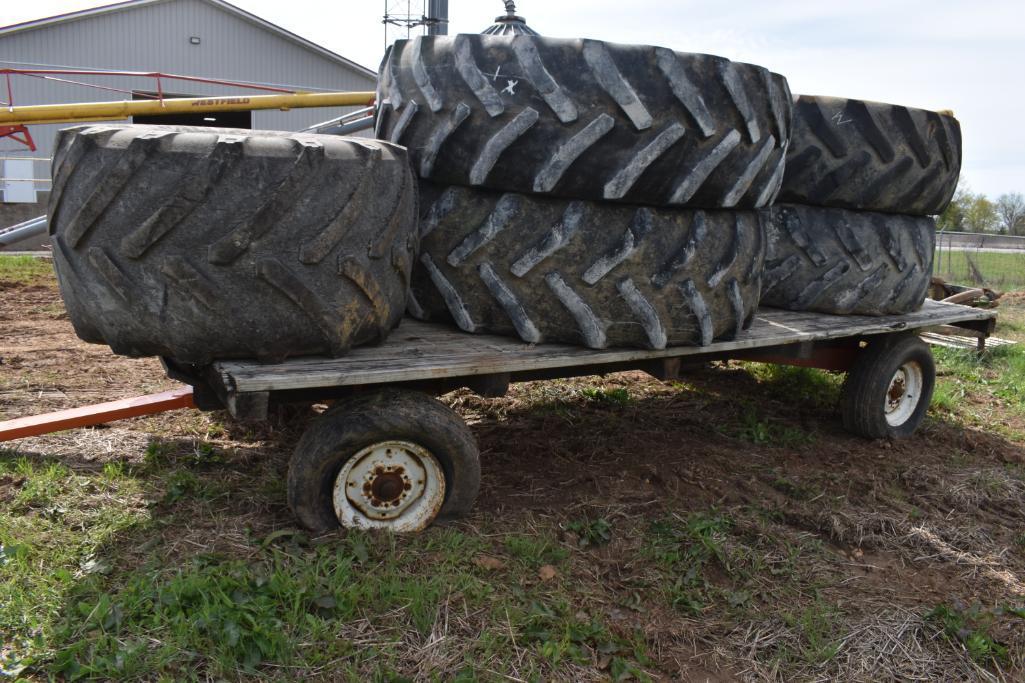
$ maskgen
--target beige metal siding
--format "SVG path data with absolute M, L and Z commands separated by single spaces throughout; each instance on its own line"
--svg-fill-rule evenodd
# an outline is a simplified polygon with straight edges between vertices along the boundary
M 11 67 L 45 66 L 166 72 L 237 81 L 259 82 L 291 88 L 373 91 L 376 81 L 361 71 L 334 60 L 270 30 L 202 0 L 168 0 L 21 31 L 0 37 L 0 65 Z M 15 105 L 131 99 L 130 95 L 52 82 L 17 75 L 12 78 Z M 253 128 L 297 130 L 344 113 L 344 108 L 321 108 L 286 111 L 253 111 Z M 247 92 L 222 86 L 176 81 L 163 83 L 166 92 L 193 95 L 233 94 Z M 151 79 L 91 77 L 68 77 L 123 89 L 154 90 L 155 82 Z M 30 126 L 39 149 L 35 156 L 50 156 L 54 133 L 65 125 Z M 17 149 L 12 141 L 4 141 L 0 147 L 6 154 L 28 155 L 28 149 Z M 190 36 L 199 36 L 200 45 L 189 44 Z M 45 165 L 37 164 L 43 174 L 47 171 Z

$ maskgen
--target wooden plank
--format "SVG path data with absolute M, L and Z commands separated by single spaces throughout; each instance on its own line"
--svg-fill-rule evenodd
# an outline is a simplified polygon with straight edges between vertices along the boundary
M 343 358 L 299 357 L 274 366 L 245 361 L 228 361 L 216 363 L 213 368 L 228 389 L 237 392 L 267 391 L 370 384 L 540 370 L 580 365 L 596 365 L 675 357 L 681 357 L 853 336 L 864 336 L 995 317 L 992 311 L 929 301 L 920 311 L 903 316 L 837 316 L 813 313 L 799 313 L 770 309 L 760 309 L 751 328 L 734 340 L 717 342 L 705 347 L 677 347 L 656 351 L 637 349 L 594 350 L 573 346 L 552 344 L 530 345 L 513 338 L 484 335 L 470 335 L 450 327 L 407 319 L 380 346 L 356 348 Z
M 974 337 L 968 337 L 960 335 L 947 335 L 931 331 L 921 333 L 923 340 L 930 344 L 950 348 L 978 350 L 978 343 Z M 1017 344 L 1017 342 L 996 337 L 988 337 L 985 341 L 985 348 L 992 348 Z
M 80 427 L 96 425 L 127 418 L 154 414 L 171 410 L 194 407 L 192 396 L 192 387 L 184 387 L 155 394 L 125 399 L 0 422 L 0 442 Z
M 940 335 L 970 337 L 977 339 L 986 336 L 983 332 L 977 330 L 962 328 L 950 325 L 929 326 L 928 331 Z M 976 342 L 972 341 L 970 345 L 974 346 Z

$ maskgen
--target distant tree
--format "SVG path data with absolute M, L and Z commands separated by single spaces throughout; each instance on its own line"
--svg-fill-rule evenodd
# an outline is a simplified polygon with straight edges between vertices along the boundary
M 958 187 L 951 201 L 948 206 L 937 218 L 937 228 L 946 231 L 965 231 L 965 219 L 966 207 L 970 202 L 973 195 L 967 187 Z
M 1020 193 L 1008 193 L 1000 196 L 995 203 L 995 209 L 998 217 L 1000 232 L 1004 234 L 1025 235 L 1025 197 Z
M 986 199 L 986 195 L 976 194 L 967 188 L 958 188 L 949 206 L 936 218 L 936 225 L 938 229 L 966 233 L 994 233 L 998 231 L 1000 226 L 1000 219 L 992 202 Z
M 985 195 L 973 193 L 967 188 L 959 188 L 947 209 L 938 217 L 937 222 L 938 227 L 943 230 L 981 233 L 988 232 L 997 232 L 1001 223 L 995 205 Z
M 966 227 L 967 231 L 976 233 L 997 232 L 999 228 L 999 218 L 994 204 L 984 195 L 980 194 L 975 196 L 968 208 L 965 218 Z

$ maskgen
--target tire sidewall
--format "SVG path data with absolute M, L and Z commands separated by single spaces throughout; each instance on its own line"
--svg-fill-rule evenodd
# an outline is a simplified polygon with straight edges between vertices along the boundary
M 872 375 L 865 387 L 871 406 L 875 407 L 872 412 L 870 423 L 873 434 L 880 438 L 888 437 L 897 439 L 911 436 L 921 424 L 927 412 L 935 386 L 935 364 L 928 347 L 916 336 L 910 336 L 888 345 L 879 352 L 880 356 L 871 371 Z M 904 422 L 898 425 L 892 425 L 887 421 L 884 406 L 887 393 L 894 375 L 900 367 L 909 362 L 917 362 L 922 369 L 922 386 L 919 398 L 914 410 Z
M 475 445 L 472 451 L 467 447 L 468 431 L 456 415 L 441 403 L 425 395 L 412 402 L 404 392 L 395 392 L 389 399 L 371 400 L 371 405 L 360 399 L 336 405 L 317 419 L 299 440 L 288 471 L 288 503 L 303 525 L 315 531 L 328 531 L 341 526 L 334 511 L 333 493 L 337 476 L 348 461 L 364 448 L 383 441 L 407 441 L 421 446 L 433 455 L 441 466 L 445 479 L 444 501 L 435 520 L 463 512 L 473 503 L 479 483 L 479 466 Z

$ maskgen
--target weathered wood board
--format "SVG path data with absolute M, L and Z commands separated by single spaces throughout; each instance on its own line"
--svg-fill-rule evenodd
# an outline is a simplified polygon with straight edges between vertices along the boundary
M 407 319 L 380 346 L 356 348 L 343 358 L 303 357 L 272 365 L 262 365 L 254 361 L 223 361 L 214 364 L 213 369 L 228 390 L 240 393 L 372 384 L 539 370 L 580 365 L 596 365 L 697 355 L 837 338 L 878 334 L 994 318 L 996 312 L 927 300 L 925 307 L 914 313 L 896 316 L 839 316 L 761 308 L 751 328 L 734 340 L 719 342 L 703 347 L 675 347 L 662 350 L 624 349 L 595 350 L 573 346 L 549 344 L 531 345 L 514 338 L 464 333 L 453 327 Z

